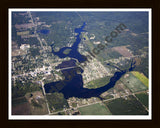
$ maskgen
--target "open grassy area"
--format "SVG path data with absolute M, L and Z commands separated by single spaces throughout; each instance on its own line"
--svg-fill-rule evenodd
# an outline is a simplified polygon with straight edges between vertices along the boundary
M 110 77 L 106 76 L 106 77 L 98 79 L 88 82 L 86 87 L 91 89 L 92 88 L 98 88 L 104 86 L 108 83 L 109 83 Z
M 88 36 L 84 34 L 83 33 L 83 38 L 84 36 L 85 40 L 89 40 Z
M 148 113 L 142 105 L 134 96 L 131 95 L 125 98 L 126 99 L 122 98 L 120 98 L 104 103 L 106 104 L 113 115 L 147 115 Z
M 29 31 L 24 31 L 20 32 L 17 32 L 18 37 L 20 34 L 21 36 L 24 35 L 28 35 L 29 33 Z
M 149 97 L 147 93 L 138 93 L 140 94 L 136 94 L 136 96 L 148 109 Z
M 79 108 L 78 108 L 82 116 L 83 115 L 111 115 L 110 111 L 103 105 L 98 103 L 96 104 L 95 104 L 83 107 Z
M 132 71 L 132 74 L 138 78 L 144 85 L 148 87 L 149 85 L 149 81 L 147 77 L 143 74 L 136 71 Z
M 123 81 L 121 82 L 125 84 L 123 85 L 126 85 L 132 92 L 136 92 L 143 91 L 148 89 L 147 86 L 146 86 L 135 76 L 131 73 L 128 73 L 128 76 L 125 75 L 119 80 Z
M 67 49 L 62 52 L 67 55 L 68 54 L 70 53 L 71 49 Z
M 41 91 L 34 91 L 36 92 L 27 93 L 25 96 L 29 103 L 31 115 L 41 115 L 48 114 L 48 111 L 46 103 L 43 95 Z
M 83 33 L 82 32 L 82 37 L 85 38 L 85 43 L 88 47 L 91 51 L 94 47 L 93 43 L 91 43 L 88 37 L 88 36 Z

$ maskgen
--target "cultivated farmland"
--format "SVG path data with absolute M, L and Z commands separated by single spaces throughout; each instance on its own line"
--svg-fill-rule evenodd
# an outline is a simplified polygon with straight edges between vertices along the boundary
M 144 74 L 134 71 L 131 73 L 138 78 L 144 85 L 148 87 L 149 83 L 148 79 L 145 75 L 144 77 Z
M 142 105 L 134 96 L 130 95 L 131 96 L 127 96 L 124 98 L 120 98 L 104 103 L 106 104 L 113 115 L 147 115 L 148 113 Z
M 20 98 L 13 99 L 12 102 L 12 115 L 30 115 L 30 107 L 28 102 L 25 97 L 18 97 Z
M 82 116 L 83 115 L 111 115 L 110 111 L 102 104 L 96 103 L 98 104 L 95 104 L 83 107 L 79 108 L 79 110 Z
M 134 55 L 130 52 L 128 51 L 130 50 L 125 47 L 127 46 L 117 46 L 119 47 L 114 47 L 111 49 L 119 53 L 125 57 L 130 57 Z
M 125 75 L 121 78 L 122 84 L 123 82 L 125 86 L 126 85 L 131 91 L 135 93 L 135 92 L 144 91 L 148 89 L 140 80 L 131 73 L 129 73 Z
M 148 98 L 148 94 L 146 93 L 139 93 L 135 95 L 137 96 L 136 97 L 148 108 L 148 103 L 149 99 Z

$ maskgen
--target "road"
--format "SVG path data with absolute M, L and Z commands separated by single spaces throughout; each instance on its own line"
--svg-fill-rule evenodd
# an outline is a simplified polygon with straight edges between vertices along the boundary
M 28 12 L 27 12 L 29 16 L 31 19 L 31 21 L 34 26 L 34 29 L 35 27 L 34 33 L 39 41 L 42 48 L 44 49 L 42 42 L 42 41 L 39 36 L 37 32 L 37 24 L 35 24 L 31 13 L 29 10 Z
M 49 115 L 50 114 L 52 114 L 50 112 L 49 105 L 47 100 L 45 91 L 44 86 L 44 84 L 42 80 L 40 80 L 42 87 L 43 92 L 46 103 Z
M 70 67 L 58 69 L 54 69 L 57 71 L 69 69 L 76 68 L 78 66 L 73 66 L 75 67 Z

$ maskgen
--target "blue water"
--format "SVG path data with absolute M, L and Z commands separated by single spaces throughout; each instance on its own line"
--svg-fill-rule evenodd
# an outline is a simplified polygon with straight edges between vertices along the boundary
M 44 85 L 44 86 L 46 93 L 50 93 L 57 92 L 63 93 L 65 98 L 75 97 L 82 98 L 98 97 L 104 92 L 113 87 L 114 87 L 115 84 L 126 72 L 131 71 L 135 68 L 134 67 L 135 63 L 132 62 L 129 69 L 124 70 L 120 70 L 118 67 L 114 66 L 114 68 L 116 68 L 120 71 L 115 72 L 113 77 L 110 78 L 110 82 L 104 86 L 99 88 L 93 89 L 91 89 L 83 88 L 83 81 L 81 73 L 83 73 L 83 69 L 79 68 L 81 67 L 76 67 L 71 69 L 61 70 L 62 73 L 65 78 L 64 80 L 50 83 Z M 86 24 L 85 25 L 85 21 L 82 26 L 80 28 L 76 28 L 75 31 L 75 32 L 79 34 L 76 36 L 76 40 L 72 47 L 64 47 L 57 52 L 54 52 L 53 48 L 52 47 L 52 52 L 53 54 L 58 56 L 61 58 L 69 57 L 77 59 L 80 63 L 86 61 L 86 57 L 82 55 L 78 52 L 78 46 L 81 40 L 80 37 L 81 32 L 85 31 L 83 30 Z M 65 61 L 58 65 L 56 68 L 64 68 L 74 66 L 76 65 L 76 61 L 75 61 L 71 59 L 70 61 Z M 72 49 L 70 53 L 66 55 L 67 54 L 63 54 L 63 51 L 68 48 Z
M 52 53 L 55 55 L 56 55 L 61 58 L 69 57 L 77 59 L 80 63 L 86 61 L 86 57 L 82 55 L 78 52 L 78 46 L 81 41 L 80 35 L 82 34 L 80 33 L 86 31 L 84 30 L 83 30 L 86 24 L 85 21 L 82 26 L 79 28 L 77 28 L 73 31 L 76 31 L 74 32 L 78 34 L 74 37 L 76 37 L 76 40 L 72 46 L 73 47 L 64 47 L 62 48 L 57 52 L 54 51 L 53 46 L 54 44 L 51 45 L 52 49 Z M 68 53 L 70 54 L 66 54 L 62 53 L 67 49 L 71 49 L 72 50 Z
M 71 97 L 86 98 L 94 97 L 98 97 L 104 92 L 113 87 L 114 87 L 115 84 L 126 72 L 131 71 L 134 69 L 134 66 L 132 66 L 133 62 L 128 70 L 123 70 L 115 72 L 113 77 L 110 78 L 110 82 L 104 86 L 99 88 L 93 89 L 91 89 L 83 88 L 83 81 L 82 76 L 81 74 L 77 74 L 77 70 L 78 71 L 82 73 L 83 73 L 83 71 L 82 69 L 78 67 L 73 69 L 62 70 L 62 73 L 65 77 L 66 78 L 62 81 L 54 82 L 44 85 L 46 93 L 56 92 L 56 91 L 64 94 L 64 96 L 66 99 Z
M 49 34 L 50 30 L 45 29 L 41 29 L 43 30 L 37 31 L 37 33 L 48 34 Z
M 70 67 L 75 67 L 76 65 L 76 60 L 70 59 L 72 60 L 67 61 L 63 61 L 63 62 L 54 68 L 59 69 Z

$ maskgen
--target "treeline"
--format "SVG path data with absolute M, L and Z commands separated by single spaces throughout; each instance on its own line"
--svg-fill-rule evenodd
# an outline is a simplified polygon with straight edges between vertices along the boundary
M 21 46 L 21 44 L 30 44 L 32 46 L 33 45 L 40 46 L 40 44 L 36 37 L 34 37 L 23 39 L 19 36 L 17 36 L 17 42 L 18 46 Z
M 26 93 L 29 92 L 37 91 L 41 90 L 41 87 L 37 84 L 34 83 L 34 84 L 30 82 L 29 82 L 25 84 L 24 84 L 20 81 L 16 81 L 15 86 L 12 86 L 12 98 L 16 98 L 20 97 L 25 96 Z
M 54 106 L 54 109 L 58 110 L 62 110 L 65 106 L 67 108 L 68 107 L 68 103 L 66 99 L 65 99 L 63 94 L 61 93 L 56 92 L 54 93 L 49 94 L 46 96 L 49 103 L 49 107 L 52 111 Z
M 21 44 L 28 44 L 33 45 L 40 46 L 40 44 L 36 37 L 24 38 L 26 39 L 20 38 L 22 37 L 17 35 L 17 31 L 15 27 L 16 26 L 12 26 L 12 40 L 15 41 L 16 41 L 16 42 L 20 48 Z M 30 31 L 30 30 L 29 29 L 29 31 Z
M 25 12 L 12 12 L 12 25 L 19 24 L 20 24 L 29 23 L 27 22 L 31 19 L 27 16 L 29 15 L 23 16 L 24 15 L 19 15 L 19 13 L 27 13 Z
M 137 71 L 144 73 L 144 74 L 148 79 L 149 75 L 149 71 L 148 73 L 149 67 L 149 59 L 147 58 L 142 58 L 141 60 L 141 64 L 137 66 L 136 66 L 134 70 Z
M 30 48 L 31 57 L 32 56 L 34 57 L 40 55 L 39 49 L 40 50 L 39 48 Z

